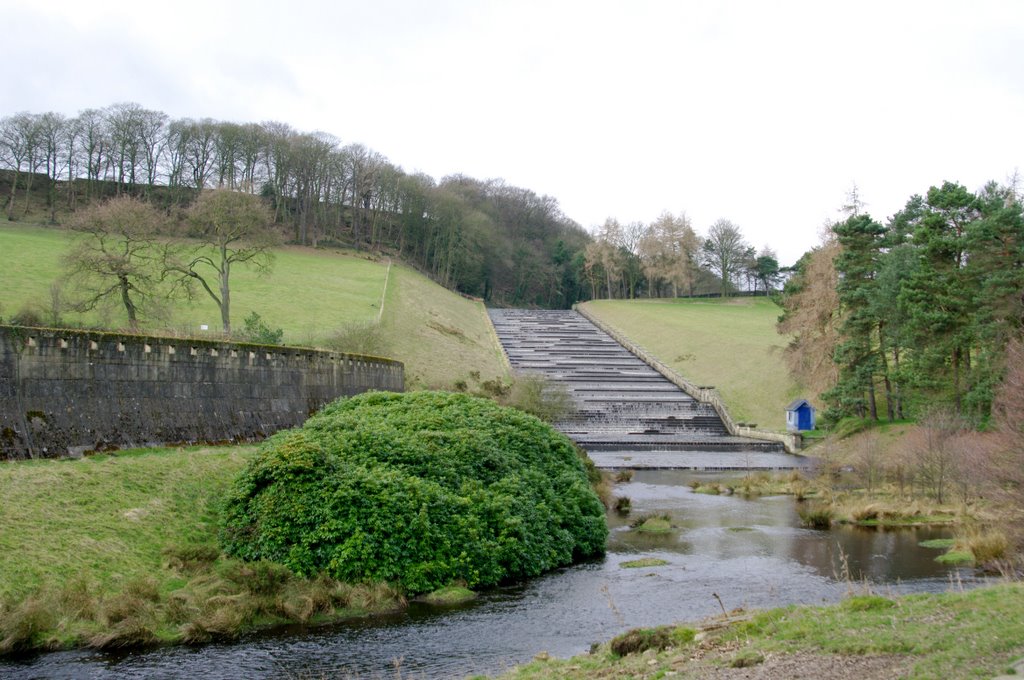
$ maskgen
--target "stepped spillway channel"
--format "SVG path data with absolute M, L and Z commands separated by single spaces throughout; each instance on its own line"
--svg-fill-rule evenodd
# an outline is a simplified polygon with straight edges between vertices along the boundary
M 711 403 L 699 402 L 575 311 L 549 310 L 491 309 L 488 314 L 515 373 L 535 373 L 566 389 L 574 402 L 575 412 L 555 425 L 588 452 L 598 467 L 614 468 L 761 469 L 790 469 L 804 466 L 806 459 L 784 453 L 781 444 L 731 435 Z

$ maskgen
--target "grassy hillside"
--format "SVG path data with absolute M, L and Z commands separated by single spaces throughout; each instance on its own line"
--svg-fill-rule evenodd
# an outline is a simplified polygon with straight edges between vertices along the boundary
M 388 272 L 387 264 L 357 253 L 287 247 L 278 250 L 272 274 L 263 277 L 241 267 L 232 272 L 232 323 L 237 330 L 248 313 L 256 311 L 269 327 L 284 329 L 284 343 L 320 346 L 346 327 L 376 322 Z M 374 353 L 393 357 L 406 362 L 408 384 L 450 385 L 456 379 L 467 379 L 470 371 L 478 371 L 485 380 L 505 373 L 483 306 L 444 289 L 411 269 L 395 265 L 391 269 L 383 318 L 386 340 Z M 26 307 L 32 308 L 46 321 L 51 305 L 50 286 L 62 274 L 61 259 L 73 236 L 66 231 L 22 224 L 4 224 L 0 226 L 0 251 L 9 254 L 0 282 L 0 315 L 7 319 Z M 219 312 L 212 301 L 203 296 L 190 303 L 178 301 L 169 309 L 168 319 L 150 324 L 146 331 L 204 335 L 200 325 L 207 324 L 213 334 L 219 330 Z M 106 313 L 60 314 L 67 322 L 93 324 L 116 328 L 127 324 L 122 309 L 114 308 Z
M 790 376 L 782 360 L 782 352 L 789 340 L 775 332 L 775 324 L 781 309 L 766 297 L 725 299 L 596 300 L 585 304 L 589 311 L 696 384 L 717 386 L 736 421 L 752 422 L 764 429 L 781 430 L 785 428 L 784 408 L 794 398 L 801 395 L 800 388 Z
M 472 300 L 450 293 L 406 266 L 393 266 L 388 285 L 382 323 L 390 355 L 406 361 L 406 379 L 408 388 L 450 386 L 454 381 L 462 379 L 473 385 L 470 372 L 478 372 L 481 381 L 507 375 L 501 351 L 482 302 Z M 438 299 L 443 292 L 443 301 Z

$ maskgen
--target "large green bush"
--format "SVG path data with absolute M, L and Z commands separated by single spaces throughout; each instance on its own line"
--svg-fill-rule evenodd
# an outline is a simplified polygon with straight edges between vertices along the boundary
M 324 572 L 345 582 L 384 581 L 401 584 L 409 593 L 427 592 L 461 579 L 471 587 L 529 576 L 603 552 L 607 533 L 603 507 L 591 488 L 583 461 L 567 438 L 533 416 L 469 395 L 418 391 L 410 394 L 370 393 L 332 403 L 299 429 L 277 434 L 266 443 L 235 484 L 227 502 L 221 539 L 227 552 L 246 560 L 266 559 L 283 563 L 301 576 Z

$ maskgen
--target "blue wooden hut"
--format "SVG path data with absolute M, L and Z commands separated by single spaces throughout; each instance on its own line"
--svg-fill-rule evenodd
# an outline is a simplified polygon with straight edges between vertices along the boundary
M 809 430 L 815 429 L 815 408 L 805 399 L 796 399 L 786 407 L 786 418 L 787 430 L 793 432 Z

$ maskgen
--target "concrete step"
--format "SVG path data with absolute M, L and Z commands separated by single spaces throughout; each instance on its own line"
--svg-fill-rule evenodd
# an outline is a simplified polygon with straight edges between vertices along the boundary
M 620 460 L 628 457 L 628 452 L 656 452 L 660 456 L 671 456 L 673 452 L 692 456 L 696 452 L 718 453 L 729 452 L 733 457 L 723 470 L 737 464 L 736 451 L 751 455 L 782 451 L 779 444 L 731 436 L 712 406 L 698 402 L 576 312 L 553 310 L 507 310 L 488 310 L 496 331 L 514 371 L 542 375 L 567 390 L 577 409 L 556 426 L 589 452 L 601 452 L 602 460 Z

